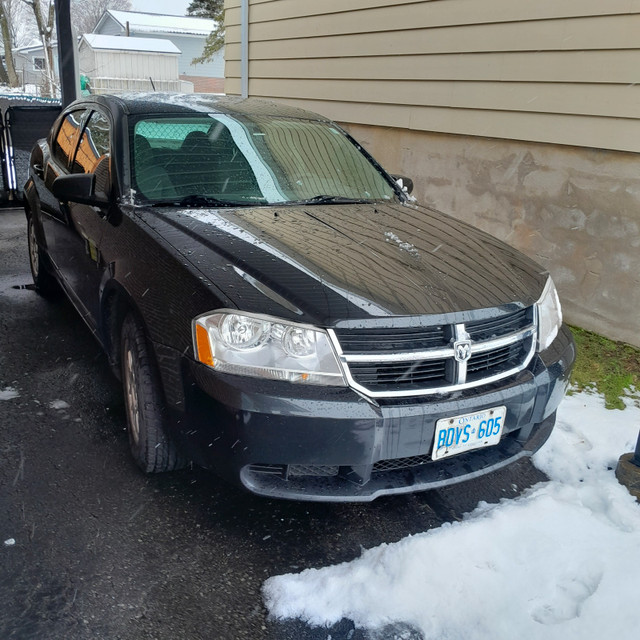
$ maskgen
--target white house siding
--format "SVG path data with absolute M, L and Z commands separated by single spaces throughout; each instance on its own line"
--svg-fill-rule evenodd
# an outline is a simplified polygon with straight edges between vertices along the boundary
M 550 270 L 559 287 L 569 321 L 640 346 L 640 4 L 640 0 L 349 0 L 249 0 L 249 95 L 274 99 L 318 111 L 345 124 L 389 170 L 414 177 L 418 199 L 476 224 L 524 250 Z M 226 0 L 226 92 L 237 95 L 241 89 L 240 0 Z
M 181 52 L 179 60 L 179 74 L 201 77 L 223 78 L 225 74 L 224 69 L 224 52 L 218 52 L 212 60 L 206 63 L 194 65 L 191 61 L 203 54 L 205 37 L 194 35 L 182 35 L 158 32 L 142 31 L 136 31 L 133 26 L 130 31 L 130 35 L 136 37 L 150 37 L 168 40 L 174 43 Z M 98 25 L 98 33 L 105 35 L 124 35 L 124 28 L 108 14 Z
M 42 88 L 46 85 L 44 71 L 36 69 L 34 59 L 39 58 L 44 59 L 44 49 L 41 45 L 40 47 L 25 47 L 20 49 L 14 50 L 14 63 L 18 76 L 20 82 L 24 85 L 35 85 Z M 53 46 L 54 77 L 57 79 L 59 75 L 58 70 L 58 50 L 56 45 Z
M 91 75 L 102 76 L 140 78 L 151 78 L 155 81 L 178 80 L 177 56 L 171 56 L 141 52 L 95 51 L 96 71 Z
M 92 91 L 96 93 L 110 93 L 126 91 L 148 91 L 154 89 L 160 91 L 177 91 L 184 90 L 178 77 L 178 55 L 153 52 L 92 49 L 83 42 L 80 48 L 79 57 L 79 66 L 81 73 L 86 74 L 90 79 Z

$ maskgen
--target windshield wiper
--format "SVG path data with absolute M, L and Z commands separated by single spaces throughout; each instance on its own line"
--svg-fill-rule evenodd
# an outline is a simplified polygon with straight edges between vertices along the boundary
M 311 198 L 295 201 L 287 201 L 276 204 L 285 206 L 292 205 L 323 204 L 351 204 L 368 203 L 372 201 L 371 199 L 357 198 L 351 198 L 342 196 L 328 195 L 318 195 Z
M 198 194 L 192 194 L 182 198 L 179 202 L 179 206 L 186 207 L 205 207 L 209 206 L 220 207 L 239 207 L 258 206 L 266 204 L 266 200 L 254 201 L 236 201 L 226 200 Z
M 179 199 L 163 200 L 152 204 L 153 207 L 164 207 L 168 206 L 200 208 L 209 207 L 244 207 L 259 206 L 267 204 L 265 200 L 257 201 L 235 201 L 225 200 L 213 197 L 196 194 L 190 194 Z

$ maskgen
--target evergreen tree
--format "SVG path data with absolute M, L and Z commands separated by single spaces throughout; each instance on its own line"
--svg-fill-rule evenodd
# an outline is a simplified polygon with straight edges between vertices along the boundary
M 203 63 L 211 60 L 215 53 L 224 46 L 224 38 L 225 34 L 224 23 L 224 0 L 192 0 L 187 9 L 188 15 L 212 19 L 216 21 L 216 26 L 206 39 L 202 55 L 192 60 L 193 64 Z

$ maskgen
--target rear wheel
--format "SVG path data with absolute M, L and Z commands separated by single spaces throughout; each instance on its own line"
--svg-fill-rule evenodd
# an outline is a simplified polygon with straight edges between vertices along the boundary
M 130 448 L 136 462 L 141 469 L 149 474 L 174 470 L 185 466 L 186 461 L 177 449 L 167 432 L 165 410 L 160 387 L 159 377 L 151 358 L 144 331 L 133 315 L 129 314 L 123 321 L 121 336 L 121 364 Z
M 30 214 L 28 217 L 28 246 L 31 271 L 36 291 L 46 297 L 54 297 L 59 291 L 57 283 L 48 269 L 44 253 L 38 244 L 34 220 Z

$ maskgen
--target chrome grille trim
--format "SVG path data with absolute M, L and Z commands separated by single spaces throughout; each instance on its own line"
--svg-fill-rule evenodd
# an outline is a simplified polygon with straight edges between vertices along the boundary
M 454 351 L 452 347 L 441 349 L 436 349 L 425 351 L 413 351 L 395 354 L 351 354 L 345 355 L 339 349 L 339 355 L 342 361 L 355 363 L 362 362 L 409 362 L 419 360 L 435 360 L 447 358 L 453 358 Z M 338 339 L 333 331 L 329 330 L 330 335 L 335 345 Z
M 397 353 L 376 353 L 344 354 L 339 339 L 334 329 L 328 329 L 328 333 L 339 359 L 349 386 L 371 398 L 394 398 L 423 396 L 448 393 L 472 388 L 492 383 L 513 375 L 525 369 L 535 354 L 537 325 L 537 310 L 534 304 L 532 308 L 533 318 L 531 324 L 519 330 L 500 337 L 482 341 L 470 340 L 470 357 L 463 362 L 455 361 L 454 341 L 462 339 L 468 340 L 469 335 L 464 323 L 451 324 L 452 339 L 450 347 Z M 454 366 L 454 380 L 449 384 L 439 386 L 414 389 L 399 388 L 380 390 L 372 389 L 358 382 L 352 373 L 350 365 L 368 363 L 373 366 L 392 363 L 417 363 L 432 360 L 445 360 Z M 518 365 L 507 370 L 471 381 L 467 381 L 469 360 L 476 354 L 495 351 L 522 342 L 523 348 L 527 347 L 524 356 Z

